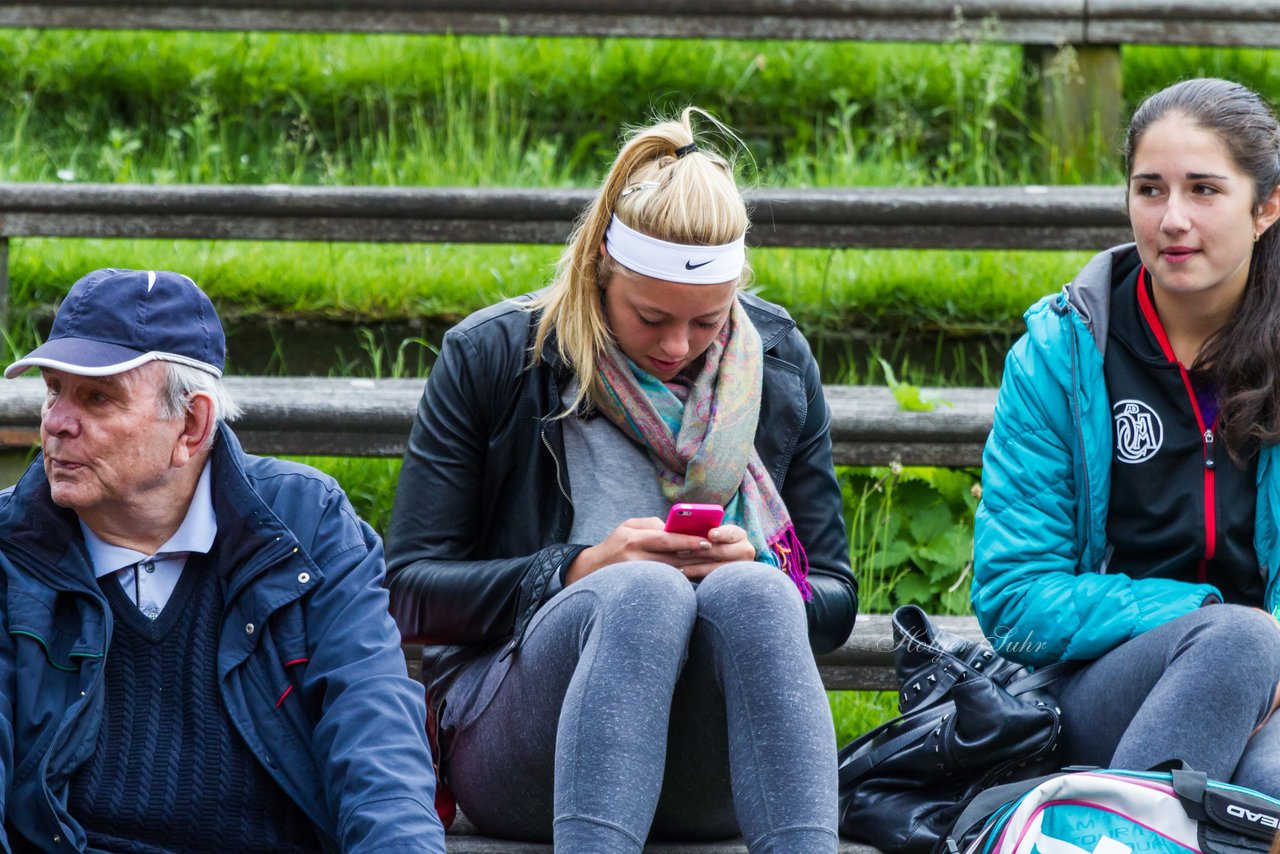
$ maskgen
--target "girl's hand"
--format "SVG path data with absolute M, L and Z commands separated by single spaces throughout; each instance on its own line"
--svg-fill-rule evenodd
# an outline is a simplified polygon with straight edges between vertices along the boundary
M 692 553 L 679 555 L 685 562 L 678 564 L 685 575 L 691 579 L 701 579 L 717 568 L 727 563 L 754 560 L 756 555 L 755 549 L 748 540 L 746 533 L 741 527 L 729 524 L 720 526 L 708 532 L 708 538 L 712 544 L 711 548 Z
M 665 532 L 663 521 L 655 517 L 629 519 L 620 524 L 602 542 L 579 553 L 565 574 L 564 582 L 566 586 L 601 568 L 618 563 L 641 560 L 657 561 L 677 566 L 678 556 L 709 552 L 714 546 L 706 538 Z
M 755 554 L 742 529 L 733 525 L 723 525 L 710 531 L 707 538 L 666 532 L 662 521 L 655 517 L 627 519 L 616 528 L 600 543 L 581 551 L 566 572 L 564 582 L 566 586 L 603 567 L 629 561 L 644 560 L 660 562 L 679 568 L 691 579 L 701 578 L 718 566 L 729 562 L 753 559 Z

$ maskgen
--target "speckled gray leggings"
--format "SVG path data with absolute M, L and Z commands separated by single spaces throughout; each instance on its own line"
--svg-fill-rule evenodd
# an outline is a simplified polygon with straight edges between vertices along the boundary
M 751 562 L 719 567 L 696 587 L 669 565 L 636 562 L 603 568 L 562 591 L 535 616 L 518 653 L 500 662 L 497 652 L 471 665 L 449 689 L 441 723 L 448 736 L 445 774 L 463 810 L 483 833 L 503 838 L 553 840 L 557 854 L 639 852 L 647 836 L 691 840 L 723 838 L 741 832 L 752 852 L 834 852 L 837 847 L 837 784 L 834 734 L 829 708 L 808 644 L 804 608 L 797 589 L 783 572 Z
M 1274 618 L 1254 609 L 1232 605 L 1211 605 L 1158 627 L 1126 643 L 1061 683 L 1055 692 L 1063 709 L 1063 764 L 1081 764 L 1141 770 L 1170 759 L 1180 759 L 1215 779 L 1248 787 L 1280 798 L 1280 715 L 1274 716 L 1251 738 L 1250 734 L 1269 710 L 1280 675 L 1280 627 Z

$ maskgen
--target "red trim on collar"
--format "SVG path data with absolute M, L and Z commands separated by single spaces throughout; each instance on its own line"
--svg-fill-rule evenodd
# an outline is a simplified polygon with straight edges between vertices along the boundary
M 1173 364 L 1178 362 L 1166 333 L 1155 309 L 1149 288 L 1145 266 L 1142 266 L 1139 271 L 1137 286 L 1138 303 L 1142 314 L 1151 329 L 1168 361 Z

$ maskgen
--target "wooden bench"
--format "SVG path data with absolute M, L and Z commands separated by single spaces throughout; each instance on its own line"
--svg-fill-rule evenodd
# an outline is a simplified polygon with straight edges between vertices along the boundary
M 963 0 L 726 0 L 345 0 L 8 0 L 0 3 L 0 27 L 322 32 L 759 39 L 783 39 L 942 42 L 980 39 L 1042 45 L 1120 43 L 1273 46 L 1280 44 L 1280 2 L 1273 0 L 1226 3 L 1216 0 Z
M 393 187 L 302 187 L 298 186 L 70 184 L 0 184 L 0 309 L 8 294 L 8 239 L 30 237 L 132 238 L 384 242 L 517 243 L 563 243 L 576 216 L 592 198 L 593 190 Z M 760 191 L 748 194 L 754 220 L 749 239 L 757 246 L 836 248 L 1049 249 L 1095 249 L 1131 239 L 1122 189 L 1113 186 L 1009 186 L 961 188 L 862 188 Z
M 390 379 L 227 377 L 227 386 L 246 413 L 236 425 L 237 434 L 249 452 L 273 454 L 401 457 L 423 386 L 422 379 Z M 824 389 L 833 413 L 832 433 L 837 463 L 862 465 L 897 461 L 908 464 L 971 466 L 980 464 L 981 445 L 991 426 L 995 392 L 991 389 L 926 389 L 925 398 L 948 403 L 927 412 L 902 412 L 887 389 L 875 387 L 828 386 Z M 892 639 L 887 615 L 860 615 L 851 637 L 841 648 L 817 659 L 823 683 L 830 690 L 897 690 L 892 667 Z M 37 376 L 0 382 L 0 449 L 26 450 L 37 444 L 43 383 Z M 449 836 L 449 851 L 459 854 L 525 854 L 549 852 L 551 846 L 501 841 L 480 837 L 464 818 Z M 670 854 L 741 854 L 741 842 L 731 842 L 652 845 L 645 850 Z M 973 617 L 940 618 L 939 625 L 973 639 L 981 636 Z M 420 646 L 406 644 L 406 660 L 415 679 L 420 675 Z M 874 854 L 868 847 L 844 841 L 841 854 Z M 0 486 L 15 482 L 21 468 L 0 469 Z
M 271 377 L 232 377 L 226 378 L 229 390 L 246 411 L 234 427 L 246 449 L 253 453 L 379 457 L 401 457 L 423 387 L 423 380 Z M 887 464 L 894 461 L 907 465 L 980 466 L 982 445 L 991 426 L 996 390 L 963 388 L 923 389 L 924 397 L 940 403 L 932 412 L 903 412 L 887 388 L 867 386 L 825 386 L 825 392 L 831 411 L 835 463 L 843 465 Z M 43 382 L 36 376 L 0 382 L 0 449 L 25 450 L 37 445 Z

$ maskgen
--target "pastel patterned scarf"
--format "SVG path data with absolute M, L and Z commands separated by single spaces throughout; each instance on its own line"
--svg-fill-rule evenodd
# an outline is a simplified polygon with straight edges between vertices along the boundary
M 742 526 L 756 551 L 756 560 L 786 570 L 807 601 L 811 596 L 807 558 L 784 503 L 754 446 L 760 411 L 763 371 L 762 340 L 739 303 L 735 301 L 728 320 L 705 353 L 702 369 L 692 381 L 678 379 L 669 385 L 638 367 L 611 343 L 603 357 L 598 375 L 600 410 L 618 427 L 644 446 L 655 463 L 662 493 L 670 503 L 691 502 L 725 506 L 725 522 Z

